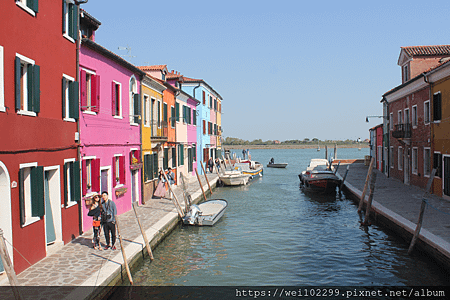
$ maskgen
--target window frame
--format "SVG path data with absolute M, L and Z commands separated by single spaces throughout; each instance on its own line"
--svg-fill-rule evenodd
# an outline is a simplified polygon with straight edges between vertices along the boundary
M 429 125 L 431 121 L 431 111 L 430 100 L 426 100 L 425 102 L 424 100 L 424 125 Z M 428 115 L 427 113 L 428 111 Z
M 114 107 L 113 116 L 115 119 L 123 119 L 123 110 L 122 91 L 122 85 L 119 81 L 112 80 L 112 92 L 114 97 L 110 97 L 114 103 Z M 116 115 L 117 109 L 119 114 L 117 114 Z M 118 88 L 119 92 L 116 92 Z
M 143 123 L 144 127 L 150 127 L 151 119 L 151 98 L 149 95 L 145 94 L 143 94 L 143 104 L 144 112 Z
M 393 131 L 394 125 L 394 119 L 393 117 L 394 115 L 392 111 L 390 114 L 389 125 L 390 132 L 391 131 Z
M 433 94 L 433 119 L 432 117 L 433 123 L 440 123 L 442 119 L 442 95 L 441 91 L 439 91 Z M 436 120 L 435 116 L 436 114 L 436 108 L 435 101 L 434 97 L 437 96 L 439 97 L 439 104 L 440 108 L 439 113 L 440 116 L 439 119 Z
M 15 0 L 17 6 L 18 6 L 27 12 L 34 17 L 35 17 L 38 12 L 38 1 L 36 0 L 34 0 L 36 4 L 37 7 L 36 8 L 37 10 L 36 11 L 32 8 L 27 5 L 27 0 Z
M 4 50 L 3 46 L 0 45 L 0 112 L 6 112 L 4 93 Z
M 39 221 L 42 218 L 37 216 L 32 217 L 32 201 L 31 188 L 32 190 L 31 183 L 31 169 L 39 166 L 37 162 L 30 163 L 19 164 L 19 170 L 28 169 L 27 175 L 24 170 L 24 182 L 22 183 L 19 175 L 19 185 L 23 185 L 24 190 L 23 193 L 23 204 L 25 207 L 23 208 L 25 216 L 24 217 L 24 221 L 21 225 L 22 228 Z
M 424 177 L 428 177 L 430 176 L 431 168 L 431 148 L 429 147 L 423 147 L 423 163 L 424 169 L 423 171 Z M 426 154 L 428 151 L 429 155 L 428 160 L 426 158 Z M 428 171 L 427 168 L 427 162 L 428 164 Z
M 402 124 L 403 119 L 402 118 L 403 111 L 402 110 L 398 110 L 397 117 L 397 123 L 398 125 Z
M 401 171 L 403 170 L 403 150 L 402 146 L 398 146 L 398 151 L 397 156 L 398 160 L 397 164 L 398 170 Z
M 411 170 L 412 174 L 417 175 L 418 175 L 418 147 L 413 147 L 411 151 Z
M 80 78 L 80 99 L 81 97 L 82 98 L 81 94 L 86 91 L 86 106 L 84 106 L 80 105 L 80 108 L 83 113 L 93 115 L 97 115 L 99 112 L 99 108 L 101 107 L 94 107 L 93 105 L 93 101 L 97 95 L 93 95 L 94 90 L 93 87 L 93 82 L 99 80 L 100 80 L 100 76 L 96 74 L 96 72 L 88 69 L 82 68 L 80 72 L 80 77 L 84 76 L 83 75 L 82 71 L 84 71 L 86 76 L 90 77 L 88 81 L 87 77 L 84 80 L 86 86 L 84 91 L 82 84 L 84 78 Z M 93 76 L 98 76 L 98 78 L 93 81 Z M 80 104 L 82 104 L 83 100 L 81 99 L 80 100 Z M 96 92 L 99 94 L 99 91 Z M 99 102 L 98 100 L 98 104 L 99 106 Z
M 77 41 L 78 37 L 78 23 L 77 19 L 73 19 L 74 17 L 78 17 L 78 8 L 74 1 L 72 0 L 64 0 L 63 5 L 63 13 L 62 11 L 63 17 L 63 36 L 71 42 L 74 43 Z
M 391 169 L 394 169 L 394 146 L 390 146 L 390 158 L 389 156 L 390 160 L 389 165 Z
M 17 114 L 36 117 L 38 112 L 32 110 L 34 107 L 28 108 L 29 95 L 33 96 L 35 85 L 38 84 L 39 90 L 35 93 L 37 93 L 39 98 L 40 90 L 40 82 L 36 83 L 35 78 L 32 78 L 32 82 L 30 84 L 29 82 L 28 66 L 36 66 L 35 61 L 16 52 L 15 58 L 20 60 L 21 69 L 20 70 L 20 88 L 15 87 L 15 89 L 20 91 L 20 99 L 21 105 L 20 110 L 16 108 Z M 38 99 L 32 99 L 32 105 L 35 100 L 41 101 Z M 17 70 L 15 70 L 15 76 L 17 76 Z M 16 84 L 16 80 L 19 78 L 15 78 L 15 86 Z M 38 107 L 39 112 L 41 107 Z M 30 90 L 30 86 L 31 84 L 31 92 Z
M 76 82 L 74 78 L 68 75 L 64 74 L 62 75 L 63 79 L 63 100 L 62 98 L 63 106 L 63 120 L 70 122 L 76 122 L 79 117 L 79 108 L 78 104 L 79 98 L 78 91 L 79 93 L 79 87 L 78 82 Z M 70 114 L 72 105 L 73 115 Z M 72 99 L 73 96 L 76 99 Z M 72 93 L 71 91 L 72 88 Z
M 412 108 L 412 114 L 411 119 L 412 127 L 415 128 L 418 126 L 418 118 L 417 109 L 417 105 L 413 105 Z
M 435 176 L 435 177 L 440 178 L 442 178 L 443 158 L 443 154 L 439 151 L 434 151 L 433 156 L 433 168 L 437 169 Z M 434 160 L 435 155 L 439 155 L 440 156 L 439 163 L 440 168 L 436 168 L 437 167 L 435 164 L 435 158 Z
M 64 190 L 64 206 L 66 209 L 78 204 L 77 199 L 73 200 L 73 196 L 72 189 L 73 187 L 73 192 L 75 193 L 76 188 L 80 189 L 80 175 L 78 174 L 78 178 L 75 178 L 72 176 L 77 170 L 73 170 L 74 166 L 74 163 L 77 163 L 75 158 L 70 159 L 64 159 L 64 177 L 66 190 Z M 79 190 L 75 196 L 77 196 L 81 199 L 81 191 Z M 80 171 L 80 164 L 78 164 L 78 172 Z M 77 186 L 76 179 L 79 181 Z M 66 167 L 67 163 L 70 167 Z

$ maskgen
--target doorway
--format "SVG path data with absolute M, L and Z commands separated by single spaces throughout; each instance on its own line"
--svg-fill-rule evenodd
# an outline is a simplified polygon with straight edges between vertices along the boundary
M 109 183 L 111 182 L 110 173 L 110 166 L 106 166 L 108 167 L 101 167 L 101 176 L 100 185 L 101 183 L 100 189 L 100 193 L 104 192 L 102 191 L 107 191 L 110 196 L 111 194 L 111 189 L 110 191 L 111 186 Z
M 0 211 L 0 227 L 3 231 L 3 235 L 6 240 L 6 247 L 12 263 L 13 263 L 13 251 L 12 246 L 13 242 L 12 235 L 12 227 L 11 204 L 11 198 L 10 179 L 8 171 L 5 165 L 0 161 L 0 207 L 2 208 Z M 0 274 L 3 273 L 4 269 L 1 259 L 0 260 Z
M 44 167 L 44 185 L 45 207 L 45 223 L 46 241 L 46 245 L 52 245 L 58 242 L 62 242 L 62 232 L 61 209 L 60 177 L 59 165 L 54 167 Z M 50 251 L 47 249 L 47 253 Z
M 409 185 L 410 183 L 410 149 L 409 147 L 405 147 L 404 160 L 404 183 L 405 185 Z
M 132 203 L 137 201 L 139 200 L 138 187 L 139 180 L 138 179 L 138 170 L 132 170 L 131 173 L 131 201 Z
M 443 155 L 443 175 L 442 173 L 443 179 L 443 197 L 447 199 L 450 199 L 450 155 Z

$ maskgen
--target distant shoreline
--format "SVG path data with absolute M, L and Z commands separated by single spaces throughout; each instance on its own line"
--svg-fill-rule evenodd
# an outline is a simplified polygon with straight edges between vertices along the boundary
M 316 149 L 318 145 L 222 145 L 223 150 L 224 149 Z M 356 145 L 358 144 L 345 144 L 341 145 L 337 145 L 337 148 L 368 148 L 370 147 L 366 144 Z M 329 150 L 334 148 L 334 144 L 328 144 L 330 145 L 326 145 L 327 146 Z M 320 144 L 321 149 L 325 149 L 325 145 L 321 145 Z

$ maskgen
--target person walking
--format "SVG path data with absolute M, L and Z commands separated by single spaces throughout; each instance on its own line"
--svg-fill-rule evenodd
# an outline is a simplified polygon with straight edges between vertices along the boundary
M 111 250 L 116 250 L 115 244 L 116 238 L 116 231 L 115 224 L 117 212 L 116 204 L 111 200 L 109 198 L 107 191 L 102 191 L 102 204 L 103 210 L 102 219 L 104 231 L 106 242 L 105 250 L 111 248 Z M 111 235 L 111 240 L 109 239 Z
M 214 163 L 212 158 L 210 158 L 208 162 L 208 168 L 210 173 L 213 173 L 213 169 Z
M 168 171 L 167 176 L 166 174 L 168 181 L 169 186 L 170 184 L 169 191 L 169 199 L 172 199 L 172 191 L 171 187 L 175 182 L 175 177 L 174 173 L 173 173 L 171 168 L 169 166 Z
M 90 209 L 88 213 L 88 216 L 92 216 L 93 218 L 93 228 L 94 238 L 93 236 L 94 249 L 98 250 L 102 250 L 101 246 L 100 245 L 101 221 L 102 204 L 100 200 L 100 196 L 97 194 L 93 196 L 93 202 L 90 207 Z

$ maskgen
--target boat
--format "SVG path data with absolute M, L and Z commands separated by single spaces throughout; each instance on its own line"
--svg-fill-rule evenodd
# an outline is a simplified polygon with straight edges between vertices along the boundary
M 236 162 L 234 165 L 235 169 L 241 169 L 243 174 L 250 175 L 251 179 L 263 175 L 263 166 L 261 163 L 253 161 L 247 160 L 243 160 L 245 161 Z
M 196 205 L 195 204 L 191 205 L 189 210 L 183 218 L 183 223 L 187 225 L 206 226 L 212 226 L 220 220 L 224 213 L 228 205 L 227 201 L 223 199 L 213 199 L 204 202 L 200 204 Z
M 325 159 L 312 159 L 309 165 L 305 171 L 298 175 L 300 180 L 300 188 L 305 191 L 309 192 L 324 193 L 332 193 L 336 191 L 336 187 L 340 184 L 341 180 L 329 169 L 330 163 Z
M 228 171 L 223 171 L 219 174 L 219 178 L 221 182 L 225 185 L 231 186 L 246 185 L 249 181 L 251 177 L 250 175 L 246 174 L 245 175 L 242 171 L 238 170 L 231 171 L 227 170 Z
M 278 168 L 287 168 L 285 167 L 289 164 L 287 163 L 271 163 L 267 164 L 267 167 Z

